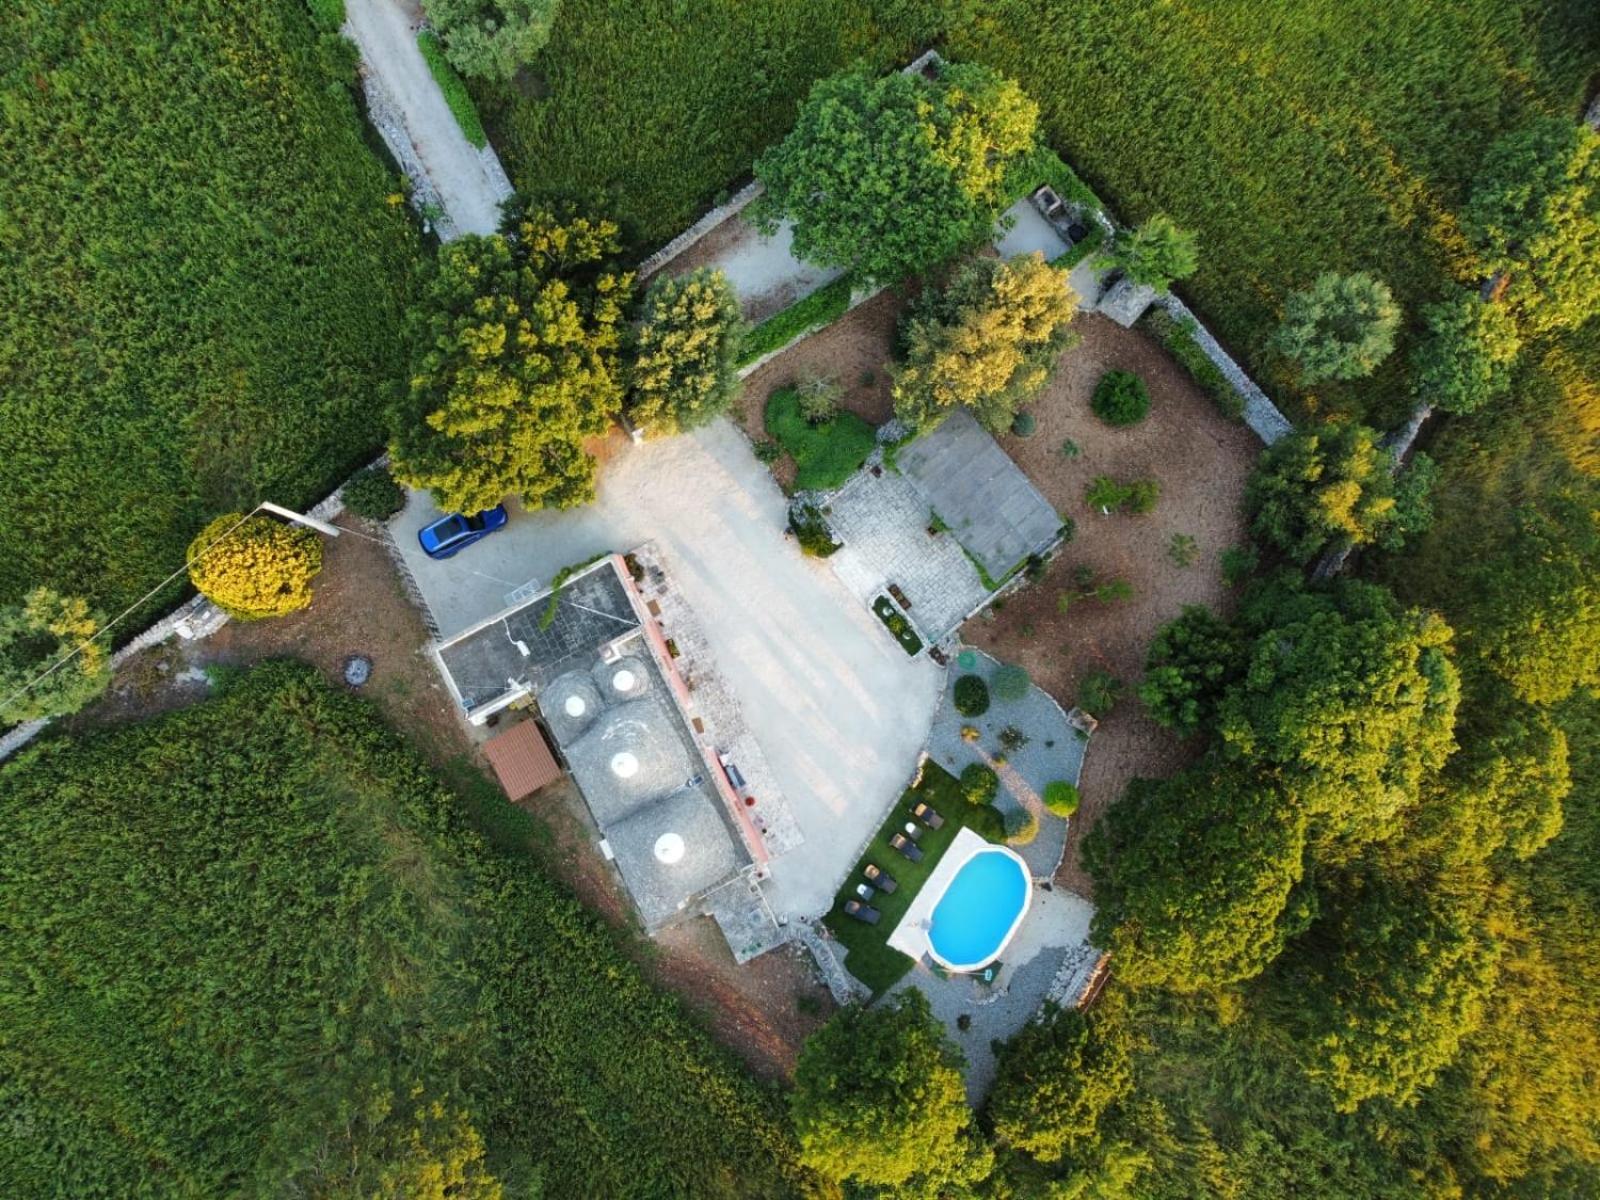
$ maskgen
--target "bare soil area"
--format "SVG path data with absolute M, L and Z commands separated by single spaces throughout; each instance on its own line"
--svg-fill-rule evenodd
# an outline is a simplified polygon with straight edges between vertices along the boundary
M 1185 746 L 1148 719 L 1134 694 L 1148 643 L 1158 627 L 1192 603 L 1226 611 L 1234 599 L 1220 576 L 1220 555 L 1246 539 L 1242 500 L 1245 480 L 1262 446 L 1248 428 L 1221 415 L 1181 368 L 1152 339 L 1095 315 L 1082 315 L 1074 325 L 1082 340 L 1064 356 L 1050 385 L 1031 408 L 1038 424 L 1033 437 L 1002 436 L 1000 443 L 1076 531 L 1043 578 L 964 626 L 962 637 L 1003 660 L 1019 663 L 1064 705 L 1076 704 L 1084 677 L 1099 669 L 1123 682 L 1122 697 L 1094 734 L 1081 780 L 1082 800 L 1059 879 L 1076 892 L 1093 892 L 1077 858 L 1081 838 L 1132 777 L 1168 775 L 1186 760 Z M 1103 372 L 1114 368 L 1133 371 L 1143 379 L 1151 395 L 1150 416 L 1135 426 L 1119 429 L 1101 422 L 1090 410 L 1091 393 Z M 1160 501 L 1149 515 L 1102 514 L 1085 504 L 1084 491 L 1101 474 L 1126 482 L 1150 477 L 1160 482 Z M 1075 600 L 1063 612 L 1060 597 L 1117 578 L 1131 585 L 1132 597 L 1119 601 Z M 1193 538 L 1193 562 L 1183 567 L 1172 557 L 1173 538 Z
M 360 653 L 373 661 L 372 676 L 360 693 L 375 702 L 449 781 L 498 788 L 425 649 L 428 634 L 382 545 L 355 534 L 372 532 L 348 514 L 338 522 L 353 533 L 324 542 L 324 569 L 315 584 L 315 598 L 308 610 L 277 620 L 230 623 L 200 643 L 172 640 L 134 657 L 120 669 L 104 697 L 67 724 L 74 733 L 142 719 L 199 701 L 209 692 L 206 668 L 247 666 L 274 657 L 295 657 L 312 663 L 338 685 L 347 656 Z M 695 920 L 652 941 L 641 934 L 615 871 L 597 852 L 595 834 L 582 798 L 567 778 L 529 797 L 521 806 L 536 819 L 529 852 L 618 930 L 620 942 L 656 982 L 675 991 L 713 1032 L 763 1077 L 775 1079 L 791 1075 L 801 1043 L 833 1007 L 802 952 L 788 947 L 738 967 L 709 917 Z

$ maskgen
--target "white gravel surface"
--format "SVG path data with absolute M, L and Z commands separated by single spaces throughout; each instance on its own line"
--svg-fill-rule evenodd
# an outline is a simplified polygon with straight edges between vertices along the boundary
M 925 658 L 909 659 L 875 618 L 852 598 L 822 561 L 805 558 L 785 535 L 786 499 L 736 428 L 724 418 L 695 434 L 629 448 L 603 469 L 596 503 L 568 512 L 523 512 L 513 503 L 508 527 L 444 562 L 429 560 L 417 547 L 416 530 L 439 514 L 426 495 L 417 492 L 392 524 L 395 538 L 445 636 L 503 609 L 507 592 L 534 578 L 547 584 L 564 565 L 652 540 L 698 616 L 720 669 L 782 786 L 805 841 L 775 861 L 767 893 L 778 916 L 823 914 L 857 854 L 909 780 L 942 692 L 943 671 Z
M 404 0 L 346 0 L 345 32 L 359 48 L 365 68 L 386 95 L 429 178 L 430 192 L 437 196 L 450 221 L 441 225 L 441 233 L 493 233 L 500 225 L 500 203 L 510 194 L 510 185 L 491 147 L 481 151 L 467 142 L 417 46 L 416 33 L 422 16 L 417 6 Z

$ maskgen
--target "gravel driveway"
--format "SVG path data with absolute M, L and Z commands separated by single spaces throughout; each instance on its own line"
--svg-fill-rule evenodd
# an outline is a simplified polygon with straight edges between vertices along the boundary
M 421 20 L 421 10 L 408 0 L 346 0 L 346 33 L 358 47 L 367 71 L 373 76 L 401 122 L 453 230 L 441 223 L 441 232 L 490 234 L 500 227 L 500 203 L 510 194 L 510 185 L 492 149 L 480 151 L 467 142 L 416 44 L 416 26 Z
M 783 788 L 806 841 L 775 861 L 767 894 L 779 916 L 821 915 L 864 843 L 908 782 L 942 692 L 943 671 L 925 658 L 909 659 L 875 619 L 848 594 L 823 562 L 805 558 L 785 535 L 786 499 L 733 424 L 722 419 L 694 434 L 625 449 L 602 469 L 597 502 L 569 512 L 524 512 L 513 503 L 508 527 L 444 562 L 429 561 L 416 546 L 416 530 L 439 514 L 426 495 L 417 492 L 393 523 L 393 533 L 445 637 L 505 607 L 507 593 L 533 579 L 547 585 L 563 566 L 654 540 L 672 577 L 698 614 L 719 667 Z

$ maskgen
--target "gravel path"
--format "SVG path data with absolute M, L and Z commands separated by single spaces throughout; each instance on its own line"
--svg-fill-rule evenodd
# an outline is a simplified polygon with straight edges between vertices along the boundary
M 346 0 L 345 34 L 360 48 L 367 87 L 380 93 L 379 102 L 372 105 L 378 130 L 392 146 L 397 137 L 409 145 L 395 147 L 396 157 L 412 171 L 418 163 L 428 178 L 416 181 L 420 195 L 436 199 L 446 219 L 439 222 L 439 234 L 444 241 L 461 234 L 488 234 L 499 228 L 501 203 L 513 190 L 491 146 L 480 151 L 467 142 L 417 46 L 416 35 L 421 10 L 407 0 Z M 380 110 L 394 115 L 394 120 L 378 119 Z

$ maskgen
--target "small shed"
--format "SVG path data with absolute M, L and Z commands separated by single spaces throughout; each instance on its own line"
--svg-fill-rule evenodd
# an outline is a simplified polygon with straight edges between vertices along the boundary
M 485 743 L 484 752 L 509 800 L 516 802 L 560 778 L 562 773 L 537 723 L 532 720 L 524 720 Z

